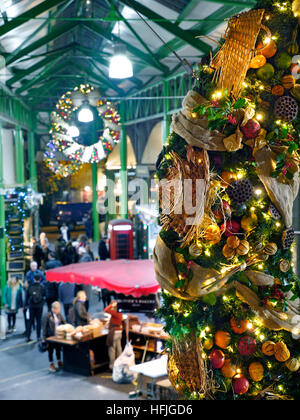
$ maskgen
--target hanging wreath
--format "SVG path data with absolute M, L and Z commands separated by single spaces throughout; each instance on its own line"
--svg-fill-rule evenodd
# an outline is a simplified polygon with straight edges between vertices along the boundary
M 107 157 L 111 152 L 119 141 L 120 137 L 120 116 L 115 106 L 110 102 L 101 98 L 100 92 L 92 86 L 88 84 L 82 84 L 78 87 L 75 87 L 73 92 L 70 91 L 62 95 L 56 106 L 56 111 L 52 113 L 52 122 L 50 133 L 52 137 L 51 141 L 47 144 L 47 148 L 44 154 L 46 164 L 52 171 L 61 176 L 67 176 L 71 175 L 79 169 L 83 163 L 96 163 Z M 81 110 L 86 106 L 89 108 L 91 113 L 93 113 L 93 117 L 89 125 L 84 122 L 80 122 L 78 117 Z M 59 152 L 64 154 L 65 160 L 71 163 L 63 163 L 58 157 Z M 70 132 L 73 126 L 77 127 L 78 134 Z

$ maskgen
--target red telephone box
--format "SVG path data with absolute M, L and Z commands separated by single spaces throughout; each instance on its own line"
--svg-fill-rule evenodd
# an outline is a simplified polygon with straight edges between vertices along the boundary
M 132 221 L 121 219 L 110 221 L 108 228 L 108 233 L 110 249 L 110 256 L 111 260 L 122 259 L 134 259 L 133 244 L 133 225 Z

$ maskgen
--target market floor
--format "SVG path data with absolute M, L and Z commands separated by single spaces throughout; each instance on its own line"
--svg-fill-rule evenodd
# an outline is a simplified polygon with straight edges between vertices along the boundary
M 4 341 L 0 342 L 0 400 L 128 400 L 128 396 L 129 392 L 134 390 L 134 385 L 118 385 L 113 383 L 111 377 L 111 373 L 102 373 L 90 378 L 74 375 L 61 371 L 55 374 L 48 373 L 48 360 L 47 353 L 41 354 L 38 350 L 37 343 L 26 344 L 23 334 L 24 328 L 23 315 L 20 311 L 17 321 L 17 329 L 18 333 L 11 335 Z M 101 307 L 93 305 L 93 309 L 92 313 L 98 312 Z M 32 338 L 35 337 L 33 332 Z

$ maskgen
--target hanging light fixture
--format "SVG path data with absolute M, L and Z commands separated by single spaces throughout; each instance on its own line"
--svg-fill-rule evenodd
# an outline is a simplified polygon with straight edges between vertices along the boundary
M 132 63 L 128 57 L 126 47 L 121 43 L 119 42 L 114 45 L 114 56 L 111 58 L 109 70 L 109 78 L 116 79 L 122 79 L 131 78 L 133 75 L 133 68 Z M 119 40 L 121 38 L 120 33 L 120 20 L 118 23 Z
M 85 100 L 79 110 L 78 115 L 78 121 L 84 123 L 89 123 L 93 121 L 94 119 L 94 115 L 91 109 L 91 107 L 88 100 Z
M 132 63 L 126 54 L 127 53 L 126 48 L 120 45 L 119 45 L 115 47 L 115 52 L 113 57 L 111 58 L 109 70 L 109 77 L 111 78 L 118 79 L 122 79 L 131 78 L 133 75 L 133 68 Z

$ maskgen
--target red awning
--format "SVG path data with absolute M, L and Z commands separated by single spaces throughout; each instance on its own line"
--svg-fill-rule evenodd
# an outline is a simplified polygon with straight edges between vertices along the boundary
M 59 282 L 82 284 L 96 286 L 127 295 L 138 297 L 156 293 L 160 287 L 155 277 L 153 261 L 149 260 L 110 260 L 108 261 L 102 261 L 74 264 L 47 271 L 46 276 L 46 281 L 61 283 Z

